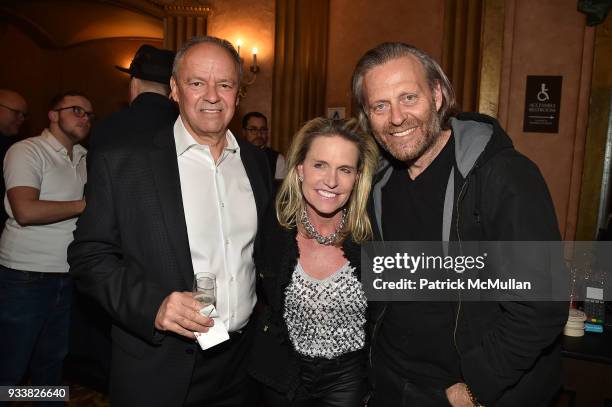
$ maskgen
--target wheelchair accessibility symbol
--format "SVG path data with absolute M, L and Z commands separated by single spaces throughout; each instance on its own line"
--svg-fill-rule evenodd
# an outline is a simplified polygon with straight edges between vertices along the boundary
M 559 133 L 559 121 L 563 76 L 538 76 L 528 75 L 526 83 L 523 129 L 524 132 L 543 133 Z
M 541 90 L 538 92 L 537 97 L 538 101 L 543 102 L 548 101 L 550 98 L 548 92 L 548 90 L 545 83 L 541 83 Z

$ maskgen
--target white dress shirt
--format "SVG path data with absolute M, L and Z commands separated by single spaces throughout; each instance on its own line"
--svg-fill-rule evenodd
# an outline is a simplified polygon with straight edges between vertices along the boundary
M 240 149 L 234 136 L 228 129 L 226 133 L 226 146 L 216 164 L 207 145 L 198 144 L 186 129 L 180 117 L 175 122 L 174 131 L 183 205 L 194 272 L 209 272 L 216 275 L 217 289 L 216 309 L 229 332 L 238 330 L 246 325 L 256 302 L 255 283 L 255 268 L 253 260 L 253 249 L 257 228 L 257 212 L 252 188 L 240 156 Z

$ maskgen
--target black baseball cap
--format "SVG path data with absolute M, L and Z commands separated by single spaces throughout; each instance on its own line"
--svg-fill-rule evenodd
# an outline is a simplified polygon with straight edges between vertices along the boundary
M 142 45 L 137 51 L 131 63 L 129 68 L 124 68 L 116 65 L 116 69 L 129 74 L 134 77 L 148 81 L 152 81 L 168 85 L 171 78 L 173 61 L 175 56 L 175 52 L 170 50 L 160 49 L 150 45 Z

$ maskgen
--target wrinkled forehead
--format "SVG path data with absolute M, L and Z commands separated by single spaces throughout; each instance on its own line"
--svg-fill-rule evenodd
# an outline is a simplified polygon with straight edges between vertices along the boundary
M 186 52 L 179 62 L 178 71 L 180 75 L 192 75 L 207 72 L 214 72 L 218 74 L 229 77 L 224 79 L 231 79 L 237 82 L 239 78 L 239 68 L 236 62 L 228 50 L 217 44 L 211 43 L 202 43 L 194 46 L 186 51 Z
M 372 82 L 375 78 L 379 80 L 388 80 L 392 78 L 400 78 L 403 80 L 409 80 L 415 82 L 427 82 L 427 78 L 426 71 L 422 63 L 413 55 L 407 55 L 395 58 L 394 58 L 372 68 L 365 73 L 364 78 L 365 82 Z
M 426 76 L 426 72 L 420 61 L 411 55 L 408 55 L 390 60 L 369 70 L 364 76 L 364 98 L 371 99 L 375 94 L 384 93 L 393 93 L 399 91 L 404 87 L 425 90 L 429 89 L 428 81 Z

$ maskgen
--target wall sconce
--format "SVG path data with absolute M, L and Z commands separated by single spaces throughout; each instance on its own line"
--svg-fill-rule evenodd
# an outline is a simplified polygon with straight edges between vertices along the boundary
M 244 58 L 240 57 L 243 67 L 243 78 L 241 84 L 240 83 L 239 96 L 243 99 L 246 95 L 248 86 L 254 84 L 256 80 L 257 74 L 260 70 L 257 60 L 258 49 L 255 46 L 252 50 L 252 63 L 248 71 L 252 74 L 247 77 L 247 73 L 244 67 Z M 238 55 L 240 56 L 242 42 L 241 38 L 236 41 Z

